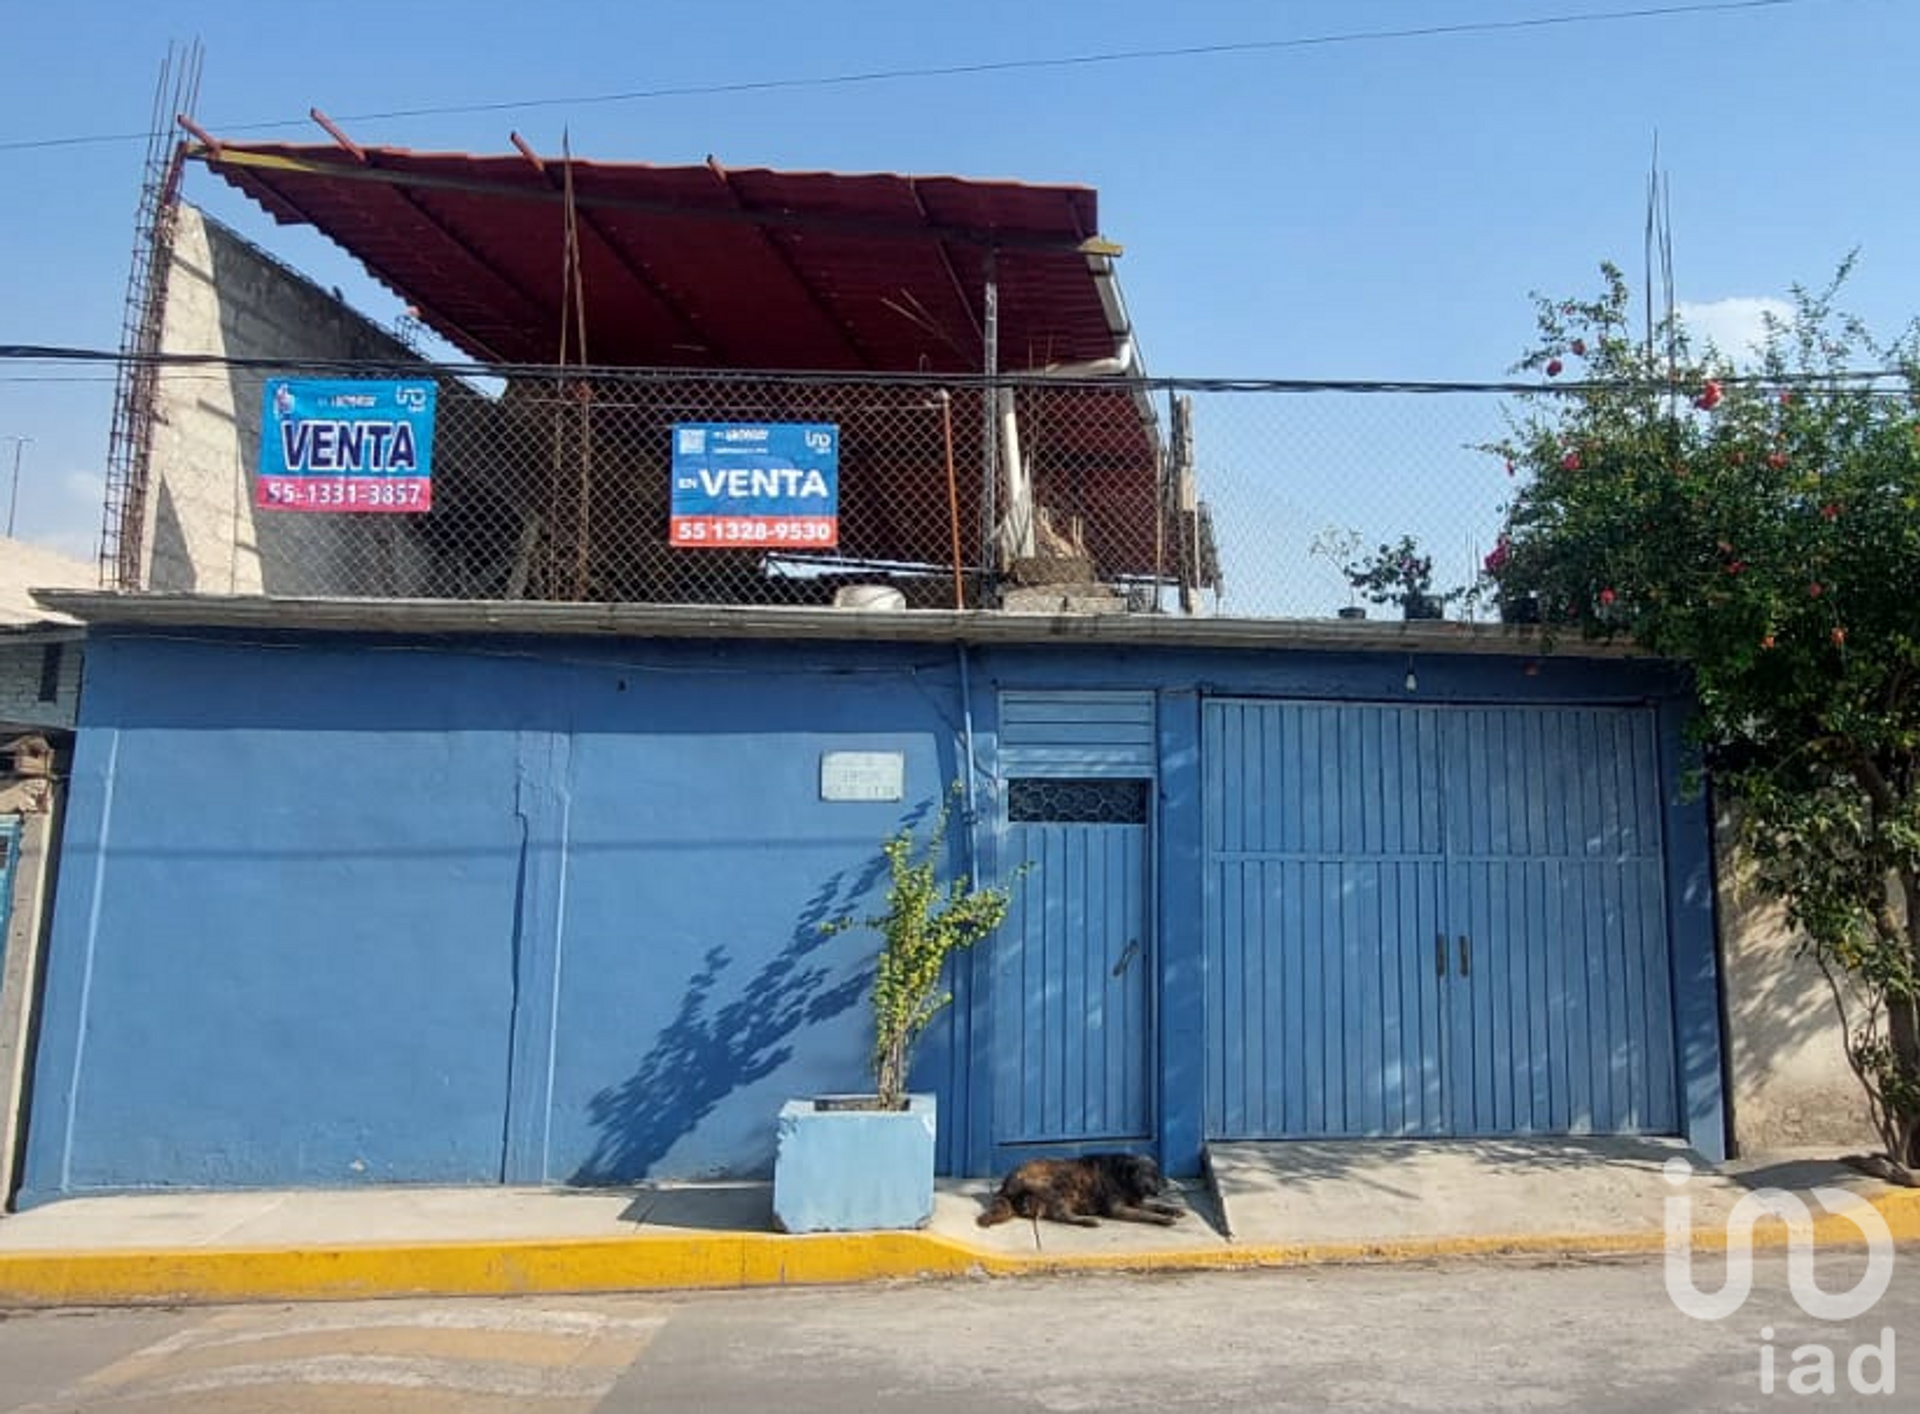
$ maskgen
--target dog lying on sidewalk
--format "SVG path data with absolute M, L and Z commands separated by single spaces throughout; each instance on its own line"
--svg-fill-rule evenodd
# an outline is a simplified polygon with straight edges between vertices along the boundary
M 1084 1227 L 1098 1226 L 1101 1217 L 1171 1226 L 1184 1210 L 1157 1198 L 1167 1186 L 1153 1158 L 1122 1153 L 1099 1153 L 1073 1159 L 1036 1159 L 1025 1162 L 1006 1176 L 993 1199 L 976 1221 L 982 1228 L 1004 1222 L 1016 1216 L 1047 1219 Z

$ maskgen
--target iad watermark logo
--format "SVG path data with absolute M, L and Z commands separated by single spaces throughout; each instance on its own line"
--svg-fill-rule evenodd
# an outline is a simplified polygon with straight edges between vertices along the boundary
M 1787 1228 L 1789 1287 L 1800 1309 L 1817 1320 L 1849 1321 L 1871 1310 L 1887 1290 L 1894 1268 L 1894 1243 L 1885 1221 L 1867 1200 L 1840 1188 L 1816 1187 L 1810 1194 L 1828 1213 L 1850 1220 L 1867 1238 L 1867 1271 L 1851 1289 L 1835 1293 L 1820 1288 L 1815 1275 L 1815 1218 L 1805 1201 L 1792 1192 L 1769 1188 L 1757 1189 L 1739 1198 L 1726 1222 L 1726 1279 L 1718 1291 L 1702 1292 L 1694 1283 L 1692 1268 L 1693 1200 L 1680 1191 L 1665 1200 L 1665 1285 L 1670 1298 L 1681 1312 L 1697 1320 L 1718 1322 L 1742 1308 L 1754 1286 L 1752 1230 L 1762 1218 L 1778 1218 Z M 1850 1351 L 1845 1362 L 1847 1380 L 1857 1394 L 1895 1393 L 1895 1334 L 1886 1326 L 1878 1344 L 1864 1344 Z M 1786 1384 L 1793 1393 L 1833 1394 L 1837 1388 L 1838 1357 L 1831 1346 L 1810 1343 L 1793 1349 Z M 1773 1328 L 1761 1328 L 1760 1386 L 1763 1393 L 1774 1393 L 1777 1383 Z M 1677 1190 L 1683 1189 L 1694 1173 L 1686 1159 L 1674 1157 L 1664 1167 L 1665 1178 Z

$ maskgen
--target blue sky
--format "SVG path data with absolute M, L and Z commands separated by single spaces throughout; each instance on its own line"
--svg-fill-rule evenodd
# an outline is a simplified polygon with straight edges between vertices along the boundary
M 1669 181 L 1679 297 L 1694 305 L 1779 298 L 1793 281 L 1820 284 L 1852 248 L 1861 252 L 1848 303 L 1889 336 L 1920 308 L 1915 272 L 1916 194 L 1907 154 L 1920 8 L 1906 0 L 1808 0 L 1742 9 L 940 77 L 589 103 L 598 94 L 1213 44 L 1256 43 L 1656 8 L 1660 0 L 1189 0 L 1181 5 L 980 0 L 940 7 L 867 0 L 659 0 L 643 4 L 333 3 L 302 8 L 80 0 L 6 7 L 0 63 L 0 343 L 115 347 L 144 147 L 139 139 L 52 146 L 46 140 L 141 132 L 169 40 L 205 43 L 199 120 L 218 136 L 325 140 L 303 115 L 317 105 L 364 143 L 504 152 L 514 128 L 550 152 L 568 128 L 577 155 L 605 160 L 896 171 L 1087 183 L 1100 191 L 1103 233 L 1125 245 L 1120 276 L 1150 369 L 1163 376 L 1480 380 L 1502 376 L 1531 335 L 1530 291 L 1586 295 L 1599 259 L 1616 258 L 1637 280 L 1653 134 Z M 111 371 L 0 365 L 0 437 L 27 436 L 16 526 L 19 535 L 91 556 L 109 431 Z M 197 167 L 187 195 L 383 320 L 394 305 L 318 237 L 277 227 Z M 383 118 L 362 115 L 547 99 L 568 101 L 490 112 Z M 14 443 L 0 440 L 0 487 L 10 478 Z

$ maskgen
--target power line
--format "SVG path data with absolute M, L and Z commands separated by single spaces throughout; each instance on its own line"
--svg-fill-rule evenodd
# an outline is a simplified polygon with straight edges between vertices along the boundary
M 190 352 L 129 353 L 84 347 L 0 344 L 0 365 L 138 365 L 152 368 L 170 378 L 192 377 L 195 370 L 249 371 L 273 374 L 332 374 L 413 378 L 436 376 L 564 382 L 583 379 L 664 384 L 772 383 L 945 388 L 1006 388 L 1034 384 L 1055 390 L 1079 386 L 1218 393 L 1496 394 L 1541 394 L 1562 397 L 1602 390 L 1671 389 L 1665 378 L 1646 381 L 1574 381 L 1243 378 L 1213 377 L 1091 378 L 1076 380 L 1038 373 L 962 374 L 797 370 L 633 367 L 625 365 L 540 365 L 398 360 L 283 358 Z M 1726 386 L 1839 390 L 1886 382 L 1888 395 L 1909 396 L 1907 372 L 1899 368 L 1866 368 L 1815 374 L 1719 373 L 1716 380 Z M 0 382 L 15 381 L 0 372 Z
M 558 107 L 573 108 L 629 102 L 826 88 L 899 81 L 968 77 L 1021 71 L 1054 70 L 1151 61 L 1185 59 L 1532 30 L 1731 12 L 1755 11 L 1846 0 L 1697 0 L 1681 3 L 1558 15 L 1340 32 L 1276 39 L 1091 52 L 1087 54 L 983 61 L 946 65 L 861 71 L 806 77 L 783 77 L 718 84 L 674 86 L 587 95 L 410 108 L 339 115 L 340 123 L 483 114 Z M 143 132 L 0 141 L 0 152 L 50 149 L 149 140 L 151 133 Z M 306 127 L 311 119 L 301 118 L 218 126 L 231 135 Z

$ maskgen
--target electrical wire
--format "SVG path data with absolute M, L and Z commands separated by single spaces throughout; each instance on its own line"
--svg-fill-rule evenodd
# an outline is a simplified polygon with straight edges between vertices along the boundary
M 0 365 L 145 365 L 175 378 L 195 369 L 398 377 L 441 376 L 490 379 L 642 381 L 657 384 L 688 382 L 818 383 L 823 375 L 816 370 L 751 370 L 708 368 L 639 368 L 623 365 L 538 365 L 348 359 L 297 359 L 205 353 L 128 353 L 77 347 L 0 344 Z M 1543 394 L 1562 396 L 1637 386 L 1628 382 L 1563 380 L 1550 383 L 1513 380 L 1303 379 L 1202 377 L 1065 379 L 1049 374 L 919 374 L 846 370 L 831 375 L 835 384 L 950 389 L 1011 388 L 1032 384 L 1054 390 L 1073 387 L 1125 388 L 1146 391 L 1408 394 Z M 1717 373 L 1716 380 L 1726 386 L 1817 389 L 1889 382 L 1889 394 L 1908 395 L 1907 370 L 1891 367 L 1813 374 Z M 0 382 L 15 381 L 0 373 Z
M 902 81 L 970 77 L 1011 72 L 1064 69 L 1487 34 L 1849 2 L 1845 0 L 1692 0 L 1680 3 L 1557 15 L 1349 31 L 1267 40 L 1248 40 L 912 67 L 630 90 L 603 94 L 520 99 L 458 105 L 428 106 L 339 115 L 341 123 L 487 114 L 557 107 L 577 108 L 607 104 L 827 88 Z M 140 132 L 0 141 L 0 153 L 150 140 L 152 133 Z M 309 118 L 218 125 L 228 134 L 257 133 L 308 126 Z

